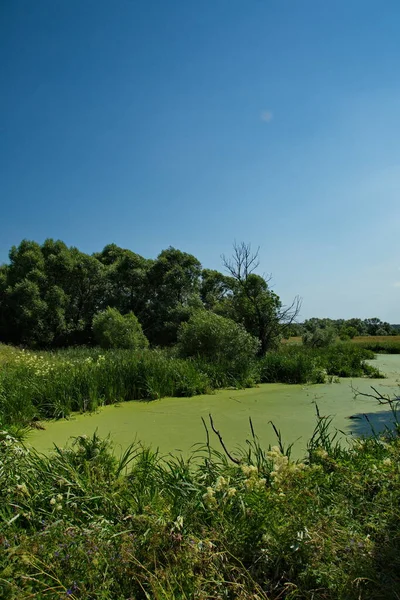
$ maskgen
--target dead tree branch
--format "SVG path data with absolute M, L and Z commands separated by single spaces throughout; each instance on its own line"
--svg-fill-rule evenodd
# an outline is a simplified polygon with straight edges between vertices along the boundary
M 387 404 L 391 405 L 395 402 L 399 402 L 400 398 L 398 397 L 392 398 L 388 395 L 384 395 L 379 392 L 375 387 L 371 386 L 369 387 L 376 393 L 372 394 L 363 392 L 353 387 L 353 384 L 351 384 L 351 388 L 354 394 L 355 399 L 359 396 L 368 397 L 378 401 L 380 404 L 387 405 Z
M 233 249 L 233 254 L 232 258 L 228 258 L 224 255 L 221 256 L 225 268 L 230 274 L 234 278 L 239 282 L 246 281 L 249 275 L 257 269 L 260 263 L 259 258 L 259 252 L 260 248 L 258 247 L 256 252 L 253 253 L 251 249 L 251 245 L 243 242 L 240 243 L 234 242 Z
M 228 450 L 219 431 L 215 428 L 211 413 L 209 416 L 211 427 L 213 431 L 217 436 L 224 451 L 228 458 L 233 462 L 238 465 L 240 464 L 240 460 L 232 456 Z

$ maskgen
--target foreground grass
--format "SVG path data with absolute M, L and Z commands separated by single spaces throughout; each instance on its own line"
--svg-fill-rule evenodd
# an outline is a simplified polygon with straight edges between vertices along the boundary
M 6 600 L 61 598 L 111 600 L 141 599 L 171 600 L 201 598 L 270 600 L 301 598 L 319 600 L 394 599 L 400 596 L 400 442 L 396 434 L 354 442 L 349 448 L 340 448 L 328 431 L 329 419 L 320 416 L 304 462 L 294 462 L 282 444 L 264 452 L 253 434 L 245 449 L 230 458 L 211 449 L 208 445 L 197 447 L 189 460 L 164 458 L 139 446 L 133 446 L 117 460 L 104 439 L 79 437 L 70 449 L 57 448 L 49 458 L 26 450 L 17 440 L 4 431 L 0 443 L 0 597 Z
M 155 350 L 146 350 L 134 353 L 127 350 L 72 349 L 55 352 L 31 352 L 0 346 L 0 424 L 28 424 L 38 420 L 65 417 L 74 411 L 92 411 L 103 405 L 138 399 L 151 400 L 163 397 L 187 397 L 229 387 L 248 387 L 260 382 L 305 383 L 321 383 L 335 377 L 380 377 L 379 371 L 364 361 L 369 358 L 375 358 L 373 352 L 350 344 L 337 344 L 330 348 L 316 350 L 293 346 L 284 346 L 277 352 L 272 352 L 251 364 L 244 371 L 240 365 L 225 363 L 210 363 L 200 360 L 178 358 L 171 352 Z

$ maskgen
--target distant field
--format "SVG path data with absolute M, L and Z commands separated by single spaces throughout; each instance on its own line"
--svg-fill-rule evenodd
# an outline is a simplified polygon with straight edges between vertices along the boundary
M 302 344 L 302 340 L 301 336 L 297 336 L 295 337 L 291 337 L 288 339 L 284 339 L 283 342 L 285 344 Z
M 354 338 L 353 338 L 352 342 L 357 343 L 365 343 L 363 342 L 370 343 L 400 343 L 400 335 L 395 335 L 397 336 L 358 336 Z
M 359 336 L 353 339 L 352 342 L 362 348 L 370 350 L 376 353 L 400 354 L 400 335 L 398 336 Z
M 400 354 L 400 334 L 395 336 L 358 336 L 348 341 L 351 343 L 359 345 L 359 346 L 377 353 Z M 295 336 L 283 341 L 284 344 L 294 345 L 298 345 L 302 344 L 301 336 Z

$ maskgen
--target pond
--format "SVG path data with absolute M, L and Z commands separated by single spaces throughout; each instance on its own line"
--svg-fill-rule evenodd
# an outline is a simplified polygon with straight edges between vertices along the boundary
M 211 395 L 205 395 L 188 398 L 169 398 L 148 402 L 135 401 L 103 407 L 95 413 L 77 414 L 67 419 L 45 422 L 45 430 L 35 430 L 29 435 L 28 443 L 41 452 L 48 452 L 54 445 L 65 446 L 70 437 L 84 434 L 91 435 L 96 429 L 101 438 L 110 435 L 117 453 L 135 440 L 159 449 L 164 454 L 172 452 L 187 455 L 195 443 L 204 442 L 206 438 L 202 418 L 208 423 L 208 415 L 211 414 L 229 449 L 243 444 L 250 434 L 249 421 L 251 416 L 255 431 L 263 445 L 276 444 L 276 438 L 270 420 L 280 429 L 285 444 L 294 442 L 294 455 L 301 456 L 316 424 L 316 403 L 321 415 L 333 416 L 333 427 L 348 435 L 361 435 L 370 433 L 370 422 L 378 432 L 391 425 L 393 420 L 390 410 L 373 399 L 364 397 L 354 398 L 351 385 L 363 392 L 372 392 L 371 385 L 383 393 L 395 396 L 399 393 L 400 373 L 400 355 L 378 355 L 373 364 L 386 374 L 387 379 L 341 379 L 339 383 L 312 385 L 263 384 L 257 387 L 243 390 L 223 390 Z M 218 448 L 218 441 L 212 437 L 212 444 Z

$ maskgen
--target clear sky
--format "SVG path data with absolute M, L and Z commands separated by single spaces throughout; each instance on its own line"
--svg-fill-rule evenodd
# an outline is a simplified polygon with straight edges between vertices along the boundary
M 234 239 L 260 246 L 262 270 L 273 275 L 274 290 L 288 303 L 296 293 L 303 297 L 302 317 L 377 317 L 400 324 L 400 4 L 399 0 L 4 0 L 0 2 L 0 262 L 6 261 L 9 247 L 25 238 L 41 242 L 47 237 L 58 238 L 91 254 L 112 241 L 150 258 L 171 245 L 196 255 L 206 267 L 221 268 L 220 254 L 229 252 Z

